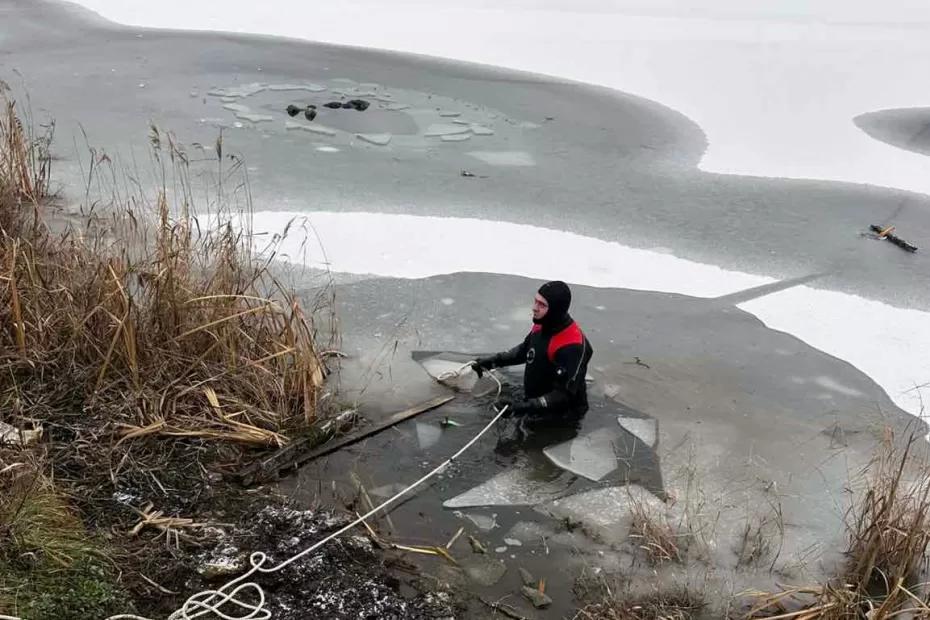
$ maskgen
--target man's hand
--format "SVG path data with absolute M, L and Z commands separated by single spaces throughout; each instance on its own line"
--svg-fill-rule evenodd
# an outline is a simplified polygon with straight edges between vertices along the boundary
M 479 358 L 471 363 L 472 370 L 477 374 L 479 378 L 483 377 L 484 372 L 491 370 L 494 366 L 494 358 L 490 357 Z
M 522 400 L 514 401 L 508 398 L 504 398 L 497 401 L 498 411 L 504 407 L 509 407 L 504 417 L 508 417 L 511 415 L 522 415 L 539 408 L 538 399 Z

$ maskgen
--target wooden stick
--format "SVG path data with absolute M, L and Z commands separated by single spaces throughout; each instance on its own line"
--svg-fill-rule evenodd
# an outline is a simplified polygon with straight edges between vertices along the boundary
M 454 394 L 435 398 L 392 415 L 372 427 L 361 431 L 307 452 L 301 452 L 308 447 L 310 440 L 299 441 L 285 447 L 266 458 L 251 464 L 236 475 L 240 482 L 246 486 L 278 477 L 278 473 L 285 468 L 298 467 L 306 463 L 344 448 L 381 432 L 400 423 L 446 404 L 455 398 Z

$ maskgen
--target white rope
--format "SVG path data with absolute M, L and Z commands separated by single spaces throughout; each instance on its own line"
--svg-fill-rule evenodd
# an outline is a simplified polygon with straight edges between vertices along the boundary
M 215 590 L 204 590 L 189 597 L 182 607 L 171 614 L 167 620 L 193 620 L 210 614 L 221 620 L 271 620 L 271 611 L 265 608 L 265 593 L 258 583 L 247 580 L 257 573 L 268 574 L 277 572 L 314 551 L 353 528 L 410 492 L 440 472 L 478 441 L 485 433 L 491 429 L 510 407 L 505 405 L 481 431 L 453 455 L 415 482 L 347 525 L 288 559 L 275 566 L 265 567 L 270 558 L 263 552 L 253 552 L 249 559 L 251 566 L 250 570 Z M 152 620 L 145 617 L 129 614 L 112 615 L 105 620 Z M 231 615 L 221 610 L 226 605 L 232 605 L 241 609 L 246 615 Z M 245 602 L 238 595 L 247 591 L 254 593 L 258 600 L 254 603 Z M 471 368 L 471 362 L 458 370 L 443 375 L 459 376 L 466 368 Z M 501 381 L 489 372 L 497 383 L 499 396 L 502 389 Z

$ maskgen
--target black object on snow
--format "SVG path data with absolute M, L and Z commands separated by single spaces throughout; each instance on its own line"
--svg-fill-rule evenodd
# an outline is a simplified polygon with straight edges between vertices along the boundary
M 880 238 L 883 238 L 904 250 L 913 253 L 917 251 L 917 247 L 890 233 L 881 234 L 887 229 L 876 225 L 871 225 L 870 228 L 873 232 L 878 233 Z

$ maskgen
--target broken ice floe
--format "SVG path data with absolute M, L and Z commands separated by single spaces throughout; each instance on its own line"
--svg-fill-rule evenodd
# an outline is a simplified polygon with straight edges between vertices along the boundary
M 470 156 L 490 165 L 499 166 L 535 166 L 536 163 L 531 154 L 524 151 L 473 151 L 466 154 Z M 470 131 L 470 128 L 466 128 L 465 131 Z
M 438 123 L 436 124 L 431 124 L 427 129 L 424 136 L 431 137 L 440 137 L 461 134 L 466 134 L 470 132 L 470 127 L 449 123 Z
M 478 376 L 468 368 L 466 364 L 470 361 L 468 356 L 439 352 L 433 353 L 416 351 L 413 355 L 414 360 L 418 362 L 431 377 L 437 381 L 455 389 L 466 392 L 474 390 L 478 383 Z
M 460 511 L 455 511 L 454 513 L 457 517 L 469 520 L 480 530 L 486 532 L 492 530 L 498 526 L 496 519 L 496 513 L 491 516 L 471 513 L 463 513 Z
M 656 447 L 658 437 L 657 430 L 658 425 L 657 420 L 653 419 L 622 417 L 617 417 L 618 424 L 625 430 L 642 441 L 643 443 L 652 448 Z
M 461 133 L 463 134 L 445 135 L 441 136 L 441 141 L 446 142 L 460 142 L 469 140 L 471 136 L 469 133 Z
M 262 92 L 268 88 L 267 85 L 256 83 L 227 88 L 216 88 L 209 90 L 207 95 L 219 97 L 233 97 L 242 98 L 251 96 Z
M 407 104 L 401 103 L 393 103 L 386 106 L 386 109 L 390 111 L 400 111 L 409 109 L 411 106 Z
M 625 540 L 630 528 L 632 507 L 640 504 L 651 514 L 663 514 L 666 508 L 665 504 L 646 489 L 637 485 L 626 486 L 598 489 L 558 499 L 537 507 L 537 511 L 559 519 L 567 518 L 581 523 L 590 528 L 598 530 L 612 540 Z
M 561 468 L 594 481 L 599 481 L 618 467 L 616 447 L 620 431 L 608 428 L 602 428 L 584 436 L 543 449 L 543 453 L 556 465 Z
M 224 109 L 231 111 L 235 113 L 247 113 L 251 111 L 250 107 L 242 104 L 236 103 L 227 103 L 223 105 Z
M 418 443 L 420 449 L 424 450 L 428 449 L 438 443 L 441 437 L 442 432 L 440 428 L 434 425 L 426 424 L 417 422 L 415 425 Z
M 240 119 L 255 123 L 264 122 L 269 122 L 274 120 L 274 117 L 270 115 L 260 114 L 245 112 L 238 112 L 234 115 Z
M 387 498 L 398 494 L 406 489 L 408 486 L 400 483 L 392 483 L 380 486 L 368 491 L 370 495 L 381 498 Z
M 477 583 L 483 586 L 492 586 L 499 582 L 503 577 L 507 570 L 506 566 L 502 561 L 490 558 L 485 555 L 472 555 L 474 556 L 464 558 L 460 563 L 468 577 Z
M 298 91 L 319 92 L 323 92 L 327 90 L 326 87 L 321 85 L 312 83 L 304 84 L 272 84 L 268 85 L 268 90 L 275 91 Z
M 302 130 L 321 135 L 329 136 L 331 137 L 336 135 L 336 130 L 330 128 L 322 125 L 317 124 L 311 125 L 303 123 L 291 121 L 286 121 L 285 126 L 286 130 Z
M 355 135 L 361 140 L 379 146 L 385 146 L 389 144 L 392 138 L 392 134 L 388 133 L 381 133 L 367 134 L 359 133 Z
M 499 505 L 535 505 L 563 495 L 567 486 L 564 482 L 544 481 L 532 479 L 529 469 L 517 468 L 500 473 L 489 480 L 443 503 L 445 508 L 462 508 Z

